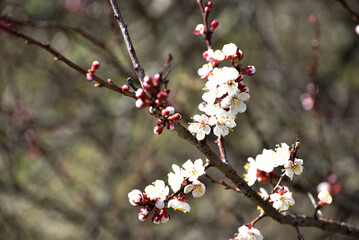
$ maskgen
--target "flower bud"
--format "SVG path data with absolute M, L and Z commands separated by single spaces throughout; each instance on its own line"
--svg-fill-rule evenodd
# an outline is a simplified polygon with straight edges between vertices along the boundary
M 170 121 L 168 123 L 167 121 L 166 127 L 167 129 L 173 131 L 175 129 L 175 125 Z
M 154 134 L 158 135 L 162 133 L 164 128 L 163 126 L 156 126 L 154 129 Z
M 237 49 L 237 56 L 239 60 L 242 60 L 244 56 L 243 52 L 239 49 Z
M 129 85 L 126 84 L 121 87 L 122 92 L 126 92 L 129 91 L 130 88 Z
M 136 107 L 139 108 L 144 108 L 146 105 L 146 103 L 140 98 L 136 100 Z
M 212 20 L 210 24 L 210 30 L 213 32 L 218 26 L 219 22 L 216 20 Z
M 196 27 L 196 28 L 193 33 L 196 35 L 202 35 L 204 32 L 204 25 L 202 24 L 198 24 Z
M 162 110 L 161 113 L 162 116 L 166 116 L 173 115 L 175 111 L 174 107 L 170 106 L 168 106 Z
M 211 1 L 207 1 L 209 2 L 206 2 L 204 6 L 205 12 L 207 12 L 211 11 L 212 7 L 213 9 L 213 3 Z
M 168 120 L 171 121 L 178 121 L 182 119 L 180 118 L 182 118 L 180 113 L 176 113 L 168 117 Z
M 163 209 L 165 206 L 165 204 L 163 200 L 158 199 L 155 204 L 155 207 L 159 209 Z
M 161 78 L 161 75 L 157 73 L 157 74 L 154 75 L 153 80 L 153 84 L 155 87 L 159 86 Z
M 91 81 L 93 80 L 93 74 L 89 72 L 87 73 L 86 74 L 86 80 Z
M 136 92 L 136 97 L 139 98 L 143 98 L 147 95 L 146 94 L 142 88 L 139 88 Z
M 156 224 L 160 224 L 161 222 L 161 217 L 159 213 L 157 212 L 155 212 L 152 218 L 152 222 Z
M 94 72 L 99 69 L 100 65 L 101 64 L 97 61 L 93 61 L 91 68 L 91 70 L 89 71 Z
M 157 98 L 161 100 L 166 100 L 168 96 L 168 93 L 165 91 L 161 91 L 161 92 L 157 94 Z
M 251 65 L 243 69 L 241 69 L 242 73 L 246 75 L 254 75 L 256 71 L 255 67 Z

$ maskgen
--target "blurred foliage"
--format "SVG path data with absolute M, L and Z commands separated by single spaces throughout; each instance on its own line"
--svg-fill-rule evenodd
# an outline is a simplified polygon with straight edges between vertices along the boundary
M 173 163 L 182 164 L 188 159 L 204 158 L 197 150 L 172 132 L 166 131 L 158 137 L 152 133 L 156 120 L 145 111 L 136 109 L 134 101 L 109 90 L 96 88 L 81 75 L 59 62 L 55 62 L 50 54 L 0 31 L 0 97 L 0 239 L 227 239 L 233 236 L 239 226 L 252 220 L 258 213 L 256 206 L 241 195 L 205 180 L 208 190 L 204 198 L 191 200 L 191 212 L 186 214 L 170 211 L 171 219 L 169 223 L 161 225 L 138 221 L 137 214 L 139 210 L 128 203 L 127 193 L 134 188 L 142 189 L 156 179 L 166 179 Z M 256 65 L 256 76 L 244 78 L 252 93 L 247 112 L 239 116 L 235 130 L 226 139 L 229 161 L 241 173 L 248 157 L 255 157 L 265 147 L 273 148 L 280 142 L 293 143 L 298 135 L 301 142 L 299 155 L 304 161 L 304 173 L 287 185 L 293 190 L 296 204 L 290 211 L 311 215 L 314 211 L 306 192 L 316 195 L 316 186 L 325 180 L 329 172 L 335 173 L 343 187 L 341 192 L 334 196 L 334 203 L 323 210 L 326 217 L 359 226 L 359 130 L 359 36 L 354 33 L 355 23 L 348 12 L 336 1 L 302 1 L 256 0 L 252 1 L 214 0 L 214 7 L 211 17 L 218 19 L 220 24 L 213 37 L 213 47 L 220 50 L 225 43 L 234 42 L 245 53 L 243 64 Z M 191 115 L 197 113 L 204 83 L 197 75 L 197 69 L 204 64 L 202 53 L 205 49 L 205 41 L 191 32 L 202 19 L 196 1 L 154 0 L 118 1 L 136 48 L 137 54 L 147 74 L 154 75 L 163 65 L 169 53 L 174 56 L 170 76 L 170 100 L 185 117 L 184 126 Z M 0 4 L 0 14 L 17 18 L 55 22 L 74 27 L 78 27 L 102 41 L 119 60 L 122 66 L 132 72 L 130 62 L 119 30 L 107 1 L 83 0 L 2 0 Z M 100 75 L 122 85 L 128 76 L 112 65 L 104 51 L 76 33 L 49 28 L 39 28 L 17 25 L 16 28 L 38 40 L 48 42 L 74 62 L 87 69 L 93 60 L 101 61 Z M 311 42 L 314 37 L 314 27 L 307 19 L 313 13 L 320 22 L 320 56 L 317 70 L 319 87 L 317 112 L 303 110 L 300 98 L 310 87 L 311 80 L 307 72 L 312 56 Z M 266 239 L 295 239 L 296 229 L 265 218 L 257 224 Z M 351 239 L 341 235 L 329 233 L 313 228 L 300 228 L 306 239 Z M 210 169 L 208 173 L 219 179 L 225 179 L 216 169 Z M 346 1 L 354 10 L 359 11 L 359 1 Z

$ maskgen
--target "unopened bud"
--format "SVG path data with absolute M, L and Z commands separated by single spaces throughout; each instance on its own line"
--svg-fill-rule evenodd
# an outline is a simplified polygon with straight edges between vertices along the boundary
M 86 80 L 91 81 L 93 80 L 93 74 L 89 72 L 87 73 L 86 74 Z
M 210 1 L 209 1 L 205 3 L 204 8 L 205 6 L 205 11 L 210 11 L 213 7 L 213 3 Z
M 166 127 L 167 129 L 173 131 L 175 128 L 175 124 L 174 126 L 173 122 L 169 121 L 168 123 L 167 121 Z
M 148 84 L 151 85 L 152 85 L 152 80 L 150 76 L 148 75 L 146 75 L 145 77 L 144 75 L 143 82 Z
M 161 75 L 157 73 L 157 74 L 154 75 L 153 80 L 153 84 L 155 87 L 159 86 L 161 78 Z
M 139 98 L 144 98 L 146 94 L 142 88 L 139 88 L 136 92 L 136 97 Z
M 122 86 L 121 89 L 124 93 L 125 92 L 129 91 L 130 88 L 129 85 L 126 84 Z
M 251 65 L 249 66 L 245 67 L 247 68 L 242 69 L 242 73 L 246 75 L 254 75 L 256 71 L 255 67 Z
M 154 129 L 154 134 L 158 135 L 162 133 L 164 128 L 163 126 L 156 126 Z
M 146 106 L 146 103 L 140 98 L 139 97 L 136 101 L 136 107 L 138 108 L 142 108 Z
M 168 93 L 165 91 L 163 91 L 157 94 L 157 98 L 161 100 L 166 100 L 168 96 Z
M 101 64 L 97 61 L 93 61 L 92 65 L 91 66 L 91 71 L 94 72 L 99 69 L 100 65 Z
M 210 24 L 210 30 L 213 32 L 218 26 L 219 22 L 216 20 L 212 20 Z
M 176 113 L 168 117 L 168 120 L 171 121 L 178 121 L 182 119 L 180 118 L 182 118 L 180 113 Z
M 243 52 L 238 48 L 237 51 L 237 56 L 239 60 L 242 60 L 244 56 Z
M 95 86 L 93 87 L 97 87 L 98 88 L 103 86 L 99 83 L 97 83 L 93 85 Z
M 173 115 L 175 110 L 174 107 L 170 106 L 168 106 L 162 110 L 161 113 L 162 116 L 166 116 Z

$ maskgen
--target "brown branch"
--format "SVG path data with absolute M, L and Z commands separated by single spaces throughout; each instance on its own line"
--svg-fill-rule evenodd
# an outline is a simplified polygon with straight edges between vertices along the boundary
M 16 36 L 25 40 L 25 43 L 34 45 L 43 49 L 55 56 L 55 60 L 61 61 L 63 62 L 68 66 L 80 73 L 84 75 L 89 71 L 83 68 L 82 68 L 70 60 L 65 57 L 60 53 L 53 48 L 47 43 L 42 43 L 18 31 L 12 29 L 0 24 L 0 28 L 6 32 L 12 35 Z M 93 79 L 97 82 L 102 86 L 115 91 L 123 94 L 130 97 L 135 98 L 135 94 L 134 93 L 129 91 L 127 92 L 123 92 L 121 88 L 117 85 L 111 82 L 111 83 L 93 74 Z
M 79 35 L 101 49 L 107 54 L 110 61 L 119 71 L 120 74 L 126 75 L 128 76 L 132 74 L 127 70 L 127 69 L 122 66 L 117 58 L 112 51 L 108 48 L 104 42 L 104 41 L 97 39 L 93 36 L 80 28 L 76 27 L 72 27 L 61 24 L 54 22 L 43 21 L 25 20 L 16 19 L 11 17 L 5 16 L 0 16 L 0 19 L 13 23 L 26 26 L 40 28 L 50 28 L 59 29 L 65 32 L 70 32 L 75 33 Z
M 144 69 L 142 68 L 138 59 L 134 48 L 129 34 L 127 28 L 127 26 L 124 21 L 121 15 L 117 4 L 115 0 L 109 0 L 114 13 L 114 15 L 120 27 L 125 42 L 131 59 L 133 64 L 134 69 L 141 84 L 141 86 L 144 85 L 142 81 L 145 75 Z
M 352 10 L 344 0 L 338 0 L 345 9 L 351 14 L 353 21 L 358 22 L 359 22 L 359 15 Z

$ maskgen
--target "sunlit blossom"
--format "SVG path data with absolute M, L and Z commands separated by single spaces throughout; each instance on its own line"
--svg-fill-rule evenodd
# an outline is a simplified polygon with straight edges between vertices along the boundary
M 301 159 L 295 159 L 294 161 L 290 160 L 287 161 L 284 165 L 285 170 L 285 174 L 291 179 L 293 178 L 293 174 L 300 175 L 302 173 L 303 169 L 303 160 Z
M 147 196 L 150 200 L 155 200 L 159 199 L 164 201 L 169 193 L 169 189 L 167 185 L 166 187 L 164 181 L 160 180 L 156 180 L 153 184 L 154 185 L 149 185 L 145 188 L 145 192 Z
M 210 122 L 210 118 L 207 116 L 203 114 L 201 115 L 196 115 L 192 118 L 195 122 L 190 124 L 188 128 L 188 129 L 192 134 L 196 134 L 196 138 L 199 140 L 203 140 L 205 137 L 205 136 L 209 134 L 211 130 L 211 128 L 209 124 Z
M 331 204 L 333 199 L 332 198 L 331 193 L 330 195 L 329 191 L 322 191 L 318 194 L 318 198 L 323 205 L 326 205 Z
M 257 168 L 255 160 L 251 157 L 248 158 L 248 163 L 246 163 L 244 167 L 247 172 L 248 173 L 244 174 L 244 180 L 249 184 L 247 185 L 251 186 L 256 182 L 257 178 L 256 173 L 257 175 Z
M 143 195 L 141 191 L 136 189 L 133 190 L 129 193 L 128 194 L 129 201 L 131 205 L 136 206 L 138 206 L 141 201 L 142 201 Z
M 280 211 L 287 210 L 289 207 L 294 205 L 295 203 L 295 202 L 292 196 L 292 193 L 288 191 L 289 192 L 283 193 L 285 194 L 274 193 L 270 195 L 270 199 L 273 203 L 273 207 L 278 210 Z
M 175 164 L 172 165 L 173 172 L 168 173 L 168 183 L 173 191 L 173 192 L 177 192 L 181 187 L 184 180 L 184 177 L 180 168 L 180 167 Z
M 202 197 L 204 194 L 206 190 L 206 188 L 204 184 L 200 181 L 198 180 L 196 180 L 189 184 L 184 188 L 184 193 L 186 194 L 192 191 L 193 198 L 194 197 Z
M 244 225 L 238 228 L 238 232 L 236 237 L 231 239 L 232 240 L 263 240 L 263 237 L 260 232 L 259 229 L 255 228 L 251 225 L 248 226 Z
M 173 208 L 174 210 L 178 210 L 184 212 L 184 213 L 189 212 L 190 212 L 190 205 L 187 203 L 183 201 L 181 201 L 177 199 L 173 199 L 169 200 L 168 204 L 168 208 Z
M 194 163 L 189 159 L 182 165 L 184 169 L 183 173 L 186 178 L 188 178 L 188 180 L 192 182 L 196 180 L 202 175 L 205 173 L 205 166 L 204 168 L 202 159 L 198 159 L 194 161 Z

